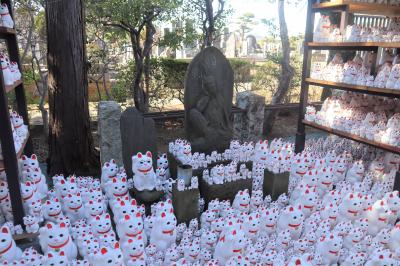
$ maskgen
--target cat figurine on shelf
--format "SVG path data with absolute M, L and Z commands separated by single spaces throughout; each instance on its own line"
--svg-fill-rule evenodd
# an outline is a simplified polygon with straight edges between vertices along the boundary
M 132 156 L 132 171 L 134 174 L 133 180 L 135 188 L 140 191 L 147 190 L 154 190 L 156 183 L 156 175 L 153 169 L 152 153 L 149 151 L 147 151 L 146 154 L 138 153 L 134 156 Z
M 329 17 L 330 16 L 325 15 L 321 15 L 321 16 L 316 27 L 314 34 L 314 41 L 317 42 L 326 42 L 329 40 L 331 24 Z
M 3 27 L 12 28 L 14 28 L 14 22 L 9 12 L 8 4 L 4 3 L 0 5 L 0 11 L 1 19 L 2 23 L 1 23 Z
M 0 56 L 0 60 L 3 73 L 3 77 L 5 85 L 8 86 L 13 85 L 14 81 L 13 74 L 12 76 L 11 70 L 9 65 L 8 60 L 5 56 L 6 55 L 1 54 Z M 3 6 L 2 4 L 1 7 Z M 0 11 L 1 13 L 1 9 Z
M 36 155 L 34 154 L 33 154 L 29 157 L 25 155 L 22 155 L 20 161 L 20 165 L 23 171 L 27 170 L 28 169 L 35 169 L 39 168 L 39 163 Z

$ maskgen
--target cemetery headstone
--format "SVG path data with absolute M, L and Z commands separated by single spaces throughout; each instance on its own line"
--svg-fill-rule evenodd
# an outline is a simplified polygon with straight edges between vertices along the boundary
M 246 92 L 241 92 L 236 95 L 236 106 L 244 110 L 244 113 L 235 114 L 234 121 L 234 133 L 235 139 L 238 139 L 242 141 L 256 141 L 262 138 L 264 118 L 265 104 L 265 97 L 258 95 L 251 91 L 244 91 Z
M 233 90 L 233 71 L 229 62 L 221 52 L 216 47 L 208 47 L 199 53 L 190 63 L 186 74 L 184 103 L 185 109 L 185 123 L 186 135 L 192 146 L 192 151 L 210 153 L 214 150 L 223 151 L 228 147 L 232 136 L 232 124 L 231 117 Z
M 113 101 L 100 101 L 98 108 L 98 131 L 99 135 L 100 157 L 102 165 L 111 159 L 114 159 L 118 165 L 122 165 L 122 154 L 121 149 L 122 149 L 120 129 L 121 107 L 117 102 Z
M 156 170 L 157 154 L 157 145 L 155 124 L 153 119 L 149 118 L 144 118 L 142 114 L 134 107 L 129 107 L 122 113 L 120 122 L 122 145 L 122 156 L 125 169 L 128 176 L 131 177 L 132 175 L 132 161 L 131 156 L 140 152 L 152 151 L 154 168 Z

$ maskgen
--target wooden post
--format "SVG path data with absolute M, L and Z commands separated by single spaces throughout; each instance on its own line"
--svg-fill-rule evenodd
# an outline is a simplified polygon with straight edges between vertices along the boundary
M 340 28 L 341 33 L 343 37 L 344 38 L 346 34 L 346 27 L 348 24 L 348 16 L 349 18 L 347 10 L 343 10 L 345 11 L 341 11 Z
M 298 129 L 296 135 L 295 153 L 301 152 L 304 148 L 305 144 L 305 126 L 302 121 L 304 118 L 305 109 L 307 105 L 308 99 L 308 91 L 309 85 L 304 81 L 310 74 L 311 62 L 312 52 L 309 48 L 307 44 L 308 42 L 312 42 L 313 38 L 314 23 L 315 15 L 314 11 L 312 9 L 313 0 L 308 0 L 306 27 L 305 37 L 304 44 L 304 52 L 302 72 L 302 77 L 301 88 L 299 109 L 298 120 Z
M 18 161 L 17 154 L 15 150 L 14 141 L 13 137 L 7 98 L 2 71 L 0 71 L 0 122 L 1 126 L 0 135 L 0 139 L 5 170 L 7 177 L 8 186 L 14 219 L 14 224 L 19 224 L 23 225 L 23 221 L 24 213 L 20 190 L 19 174 L 18 167 Z M 19 114 L 23 116 L 24 122 L 25 124 L 29 125 L 27 110 L 23 85 L 22 84 L 15 88 L 15 92 L 18 110 Z M 15 34 L 8 34 L 4 36 L 7 46 L 10 60 L 17 62 L 19 67 L 21 67 L 18 52 L 18 48 L 16 36 Z M 3 3 L 7 4 L 9 9 L 10 15 L 13 16 L 12 3 L 10 0 L 5 0 Z M 26 144 L 28 154 L 32 153 L 32 145 L 29 138 L 27 145 Z
M 23 82 L 20 85 L 15 88 L 15 94 L 17 106 L 17 110 L 19 115 L 23 116 L 24 124 L 28 126 L 29 131 L 29 119 L 28 114 L 25 94 Z M 19 50 L 18 45 L 17 38 L 16 34 L 11 34 L 6 36 L 6 42 L 10 61 L 14 61 L 17 62 L 19 69 L 22 74 L 21 64 L 19 54 Z M 32 141 L 30 135 L 25 146 L 24 153 L 27 155 L 31 155 L 33 152 L 33 146 Z M 8 4 L 10 14 L 12 18 L 14 18 L 12 0 L 6 0 L 5 3 Z
M 396 174 L 393 190 L 395 190 L 400 191 L 400 172 L 397 172 Z
M 20 187 L 18 171 L 18 163 L 15 149 L 13 136 L 8 107 L 8 102 L 7 97 L 4 85 L 3 74 L 0 70 L 0 122 L 1 126 L 0 135 L 0 139 L 4 164 L 5 170 L 7 176 L 8 188 L 10 192 L 10 196 L 12 209 L 14 218 L 14 224 L 23 224 L 23 220 L 24 214 L 20 190 Z

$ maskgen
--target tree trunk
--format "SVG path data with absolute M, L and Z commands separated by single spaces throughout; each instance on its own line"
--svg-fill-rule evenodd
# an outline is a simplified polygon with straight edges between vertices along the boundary
M 271 101 L 271 105 L 281 103 L 287 93 L 294 75 L 294 70 L 290 63 L 290 44 L 289 40 L 284 8 L 285 0 L 278 0 L 278 11 L 280 31 L 280 36 L 282 47 L 281 73 L 279 80 L 278 86 L 277 90 L 273 96 Z M 272 129 L 273 125 L 275 121 L 275 111 L 266 111 L 264 119 L 264 134 L 268 134 Z
M 85 43 L 85 31 L 83 5 L 83 0 L 71 0 L 67 1 L 47 1 L 46 14 L 48 45 L 48 64 L 49 74 L 48 78 L 49 94 L 49 109 L 50 113 L 49 122 L 49 175 L 60 173 L 67 175 L 73 174 L 84 175 L 94 175 L 99 173 L 100 168 L 99 157 L 94 148 L 90 125 L 88 105 L 88 91 Z
M 135 63 L 135 70 L 134 77 L 131 90 L 133 95 L 135 106 L 139 111 L 143 112 L 147 112 L 146 107 L 146 95 L 144 90 L 142 86 L 142 79 L 144 68 L 144 61 L 143 50 L 140 43 L 140 34 L 138 31 L 137 33 L 131 32 L 131 40 L 133 51 Z
M 102 78 L 103 87 L 107 97 L 107 100 L 111 100 L 111 97 L 108 90 L 106 80 L 106 74 L 104 71 Z
M 95 82 L 96 88 L 98 95 L 98 101 L 102 101 L 101 93 L 99 83 L 101 81 L 96 79 L 94 82 Z
M 208 23 L 208 25 L 206 31 L 206 42 L 205 40 L 206 47 L 212 46 L 213 42 L 213 37 L 215 30 L 214 19 L 213 4 L 213 0 L 205 0 L 206 4 L 206 16 Z
M 149 21 L 146 25 L 146 35 L 144 44 L 143 55 L 145 59 L 144 58 L 144 62 L 145 92 L 145 109 L 147 113 L 149 109 L 149 96 L 148 98 L 150 87 L 150 72 L 151 68 L 150 64 L 152 45 L 153 47 L 154 34 L 156 33 L 156 29 L 151 21 Z

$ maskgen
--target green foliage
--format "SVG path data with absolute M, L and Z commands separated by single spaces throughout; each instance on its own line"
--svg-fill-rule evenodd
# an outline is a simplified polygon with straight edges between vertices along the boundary
M 257 90 L 261 91 L 265 93 L 266 98 L 267 102 L 276 91 L 278 86 L 279 80 L 281 73 L 281 69 L 280 60 L 282 60 L 281 54 L 268 54 L 265 62 L 261 63 L 255 67 L 255 73 L 253 79 L 252 90 Z M 295 73 L 286 96 L 283 103 L 297 102 L 299 101 L 299 97 L 301 81 L 302 66 L 301 55 L 296 52 L 291 52 L 291 65 L 294 69 Z
M 184 86 L 186 71 L 190 62 L 189 60 L 182 60 L 159 58 L 153 58 L 151 62 L 151 81 L 149 95 L 151 109 L 161 110 L 174 99 L 178 99 L 183 102 L 184 90 Z M 118 71 L 117 82 L 111 87 L 111 96 L 116 100 L 122 102 L 131 97 L 130 88 L 132 81 L 132 74 L 135 68 L 134 62 L 130 61 L 129 63 L 121 67 Z M 234 79 L 236 91 L 240 89 L 242 84 L 251 81 L 251 72 L 255 65 L 246 60 L 236 59 L 229 59 L 234 72 Z
M 112 26 L 117 23 L 121 27 L 111 27 L 110 30 L 114 30 L 114 33 L 119 33 L 126 36 L 129 27 L 130 28 L 141 31 L 140 27 L 144 27 L 144 16 L 150 13 L 159 12 L 160 14 L 155 18 L 155 22 L 160 21 L 166 21 L 170 20 L 174 12 L 181 4 L 181 0 L 115 0 L 111 1 L 97 0 L 88 0 L 86 2 L 87 18 L 89 22 L 94 23 Z M 122 30 L 125 26 L 125 31 Z
M 179 10 L 178 14 L 178 21 L 182 22 L 186 25 L 184 30 L 186 38 L 185 37 L 184 41 L 186 45 L 190 45 L 198 43 L 202 44 L 204 40 L 205 35 L 204 28 L 204 23 L 206 19 L 206 13 L 205 0 L 183 0 L 182 6 Z M 233 13 L 233 11 L 227 4 L 228 0 L 223 0 L 224 4 L 224 9 L 219 13 L 214 22 L 215 31 L 214 35 L 214 39 L 218 38 L 218 37 L 223 35 L 226 28 L 227 28 L 229 19 Z M 211 0 L 216 5 L 213 5 L 214 9 L 214 17 L 217 15 L 218 11 L 217 9 L 219 1 Z
M 253 27 L 259 23 L 255 20 L 255 15 L 252 13 L 245 13 L 239 17 L 239 21 L 238 24 L 243 38 L 245 36 L 243 35 L 249 32 L 250 32 Z

